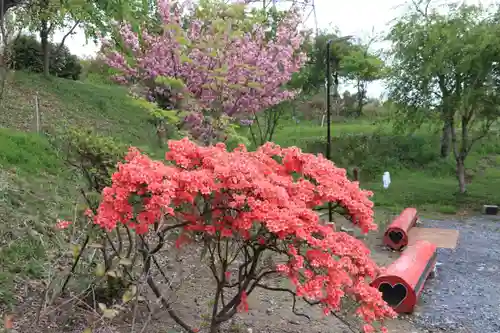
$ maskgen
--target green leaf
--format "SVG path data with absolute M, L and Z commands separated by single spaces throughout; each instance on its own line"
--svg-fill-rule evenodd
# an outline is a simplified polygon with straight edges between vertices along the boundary
M 181 62 L 192 63 L 192 61 L 189 57 L 185 55 L 181 55 L 180 58 L 180 60 Z
M 106 275 L 113 277 L 115 277 L 116 278 L 121 276 L 120 272 L 116 270 L 111 270 L 107 272 L 106 271 Z
M 263 86 L 259 84 L 260 83 L 254 82 L 248 82 L 247 85 L 249 88 L 260 88 Z
M 104 303 L 98 303 L 99 308 L 103 314 L 103 317 L 107 319 L 113 319 L 119 313 L 116 309 L 112 309 L 108 308 L 107 307 Z
M 137 287 L 134 285 L 133 285 L 123 294 L 122 299 L 123 303 L 127 303 L 132 300 L 135 296 L 137 292 Z
M 75 259 L 79 256 L 81 248 L 79 245 L 73 244 L 72 247 L 72 254 L 74 259 Z
M 95 272 L 96 276 L 100 277 L 104 276 L 106 272 L 105 271 L 105 265 L 102 263 L 98 263 L 100 264 L 97 264 Z
M 107 306 L 103 303 L 98 303 L 99 310 L 100 309 L 103 313 L 106 309 L 107 311 Z
M 122 302 L 124 303 L 127 303 L 132 300 L 134 295 L 132 294 L 128 291 L 127 291 L 123 294 L 122 298 Z
M 117 316 L 119 312 L 117 310 L 113 309 L 107 309 L 103 311 L 103 317 L 107 319 L 112 319 Z

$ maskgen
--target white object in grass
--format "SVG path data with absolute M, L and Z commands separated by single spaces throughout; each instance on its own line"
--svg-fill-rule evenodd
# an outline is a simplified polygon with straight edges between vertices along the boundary
M 385 171 L 382 178 L 383 184 L 384 189 L 387 189 L 390 185 L 391 181 L 390 174 L 388 171 Z

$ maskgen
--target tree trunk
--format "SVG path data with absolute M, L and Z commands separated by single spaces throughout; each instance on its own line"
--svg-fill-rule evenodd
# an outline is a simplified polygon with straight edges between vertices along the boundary
M 356 118 L 360 117 L 361 116 L 363 111 L 364 101 L 366 93 L 362 82 L 358 80 L 357 87 L 357 93 L 356 100 L 357 98 L 356 113 Z
M 165 135 L 165 131 L 166 132 L 164 128 L 160 126 L 157 126 L 156 131 L 158 143 L 159 148 L 163 148 L 164 139 Z
M 442 130 L 441 143 L 441 147 L 440 154 L 442 158 L 444 158 L 448 157 L 451 151 L 451 122 L 445 119 L 444 124 Z
M 44 76 L 49 77 L 50 73 L 50 56 L 49 39 L 48 41 L 49 35 L 49 31 L 48 24 L 47 20 L 42 20 L 41 24 L 40 35 L 42 52 L 43 66 L 43 72 Z
M 466 151 L 463 149 L 464 141 L 460 142 L 461 148 L 457 139 L 455 127 L 454 122 L 454 117 L 448 117 L 446 124 L 448 124 L 448 131 L 456 163 L 456 174 L 459 186 L 459 193 L 466 193 L 465 172 L 465 159 L 467 154 L 463 153 Z M 466 134 L 466 132 L 462 132 L 462 136 Z M 464 125 L 462 122 L 462 126 Z M 461 137 L 464 138 L 464 136 Z
M 212 324 L 210 328 L 210 333 L 219 333 L 220 331 L 220 325 L 221 327 L 220 323 L 216 324 Z
M 362 95 L 361 94 L 358 98 L 357 102 L 356 113 L 356 118 L 358 118 L 362 115 L 363 109 L 363 101 L 364 99 Z
M 465 172 L 465 166 L 464 159 L 460 157 L 459 156 L 456 160 L 456 175 L 458 180 L 459 186 L 459 192 L 463 194 L 464 193 L 466 192 Z

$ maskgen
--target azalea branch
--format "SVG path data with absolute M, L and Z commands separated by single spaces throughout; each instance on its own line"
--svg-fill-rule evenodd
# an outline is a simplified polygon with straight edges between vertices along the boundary
M 90 239 L 90 235 L 88 234 L 87 234 L 81 247 L 75 259 L 74 260 L 69 272 L 66 277 L 64 281 L 61 289 L 61 293 L 65 293 L 64 292 L 69 282 L 75 271 L 76 267 L 78 264 L 82 256 L 84 251 L 86 248 L 88 244 Z
M 171 305 L 168 301 L 162 294 L 156 285 L 151 275 L 149 273 L 146 280 L 148 285 L 155 295 L 160 301 L 164 307 L 171 318 L 179 325 L 189 333 L 195 333 L 196 331 L 184 322 L 177 314 L 173 309 Z M 149 266 L 145 264 L 145 269 L 148 270 Z
M 125 226 L 125 228 L 129 244 L 129 248 L 128 246 L 126 257 L 129 258 L 131 257 L 132 249 L 133 251 L 133 246 L 134 242 L 132 236 L 129 226 Z
M 72 264 L 70 271 L 66 277 L 64 281 L 61 289 L 61 293 L 65 293 L 64 292 L 70 280 L 74 273 L 77 266 L 80 261 L 83 254 L 90 240 L 90 235 L 88 231 L 80 249 L 79 250 L 77 255 Z M 90 209 L 95 213 L 96 211 L 86 193 L 82 188 L 80 188 L 80 192 Z
M 286 288 L 274 287 L 269 286 L 259 283 L 256 285 L 260 288 L 271 291 L 276 291 L 289 293 L 292 297 L 293 302 L 292 305 L 292 311 L 295 315 L 307 318 L 308 320 L 312 320 L 308 315 L 301 313 L 297 312 L 295 307 L 296 307 L 297 296 L 296 292 Z M 357 333 L 360 331 L 355 330 L 348 322 L 337 314 L 333 312 L 330 313 L 335 317 L 351 330 L 351 332 Z M 313 306 L 317 305 L 321 303 L 320 301 L 311 301 L 304 297 L 301 298 L 309 305 Z
M 121 254 L 123 249 L 123 243 L 121 235 L 121 227 L 117 226 L 117 228 L 115 229 L 117 237 L 118 242 L 118 246 L 117 253 Z
M 262 254 L 262 249 L 258 248 L 253 250 L 254 252 L 251 261 L 251 265 L 249 270 L 245 272 L 245 275 L 239 276 L 239 280 L 241 281 L 238 292 L 229 303 L 225 306 L 217 313 L 216 318 L 216 323 L 221 323 L 229 319 L 228 314 L 232 311 L 236 311 L 237 304 L 240 304 L 243 293 L 246 291 L 251 282 L 259 264 L 260 255 Z
M 159 266 L 154 257 L 150 255 L 147 244 L 144 240 L 144 238 L 141 238 L 141 243 L 144 248 L 139 250 L 143 253 L 144 269 L 144 275 L 147 276 L 146 282 L 155 295 L 160 301 L 163 306 L 166 310 L 170 317 L 179 325 L 189 333 L 196 333 L 196 331 L 183 321 L 175 311 L 170 303 L 163 295 L 158 287 L 154 281 L 152 274 L 150 274 L 151 264 L 152 259 L 158 267 Z
M 293 299 L 292 307 L 292 311 L 295 315 L 300 316 L 306 318 L 310 321 L 311 320 L 310 316 L 307 315 L 303 313 L 301 313 L 296 310 L 296 305 L 297 297 L 296 293 L 289 289 L 283 288 L 273 287 L 267 286 L 256 282 L 256 286 L 263 289 L 271 291 L 275 291 L 286 292 L 292 295 L 292 301 Z

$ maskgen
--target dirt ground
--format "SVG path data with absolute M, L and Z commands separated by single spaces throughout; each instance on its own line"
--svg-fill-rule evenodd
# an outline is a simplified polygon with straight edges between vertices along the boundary
M 301 333 L 305 331 L 312 333 L 334 332 L 343 333 L 359 332 L 355 322 L 349 321 L 351 328 L 332 316 L 324 317 L 320 310 L 299 301 L 296 307 L 299 311 L 310 316 L 311 320 L 292 314 L 292 300 L 289 294 L 259 290 L 249 297 L 249 313 L 239 314 L 225 326 L 224 331 L 228 333 Z M 95 311 L 77 301 L 77 296 L 72 300 L 61 300 L 56 307 L 43 311 L 39 324 L 34 324 L 40 302 L 40 294 L 32 294 L 27 289 L 19 292 L 34 296 L 24 298 L 24 303 L 16 312 L 14 320 L 15 332 L 64 333 L 83 333 L 89 322 L 95 321 L 97 315 Z M 181 287 L 175 291 L 176 298 L 174 303 L 177 311 L 186 322 L 200 327 L 200 332 L 204 332 L 203 323 L 208 317 L 213 290 L 211 274 L 208 270 L 197 265 L 199 254 L 191 252 L 173 259 L 182 267 L 173 277 Z M 147 311 L 138 311 L 135 317 L 130 312 L 113 320 L 99 323 L 91 333 L 131 333 L 132 320 L 136 325 L 134 333 L 169 333 L 182 332 L 164 311 L 160 309 L 154 315 L 146 315 Z M 381 244 L 382 231 L 365 237 L 365 241 L 372 251 L 372 255 L 379 265 L 387 265 L 397 257 L 397 253 L 386 250 Z M 394 319 L 386 325 L 391 333 L 420 333 L 427 332 L 418 329 L 411 323 L 411 317 Z M 170 268 L 174 266 L 169 260 L 165 255 L 163 264 Z M 275 281 L 275 286 L 283 286 L 284 281 Z

